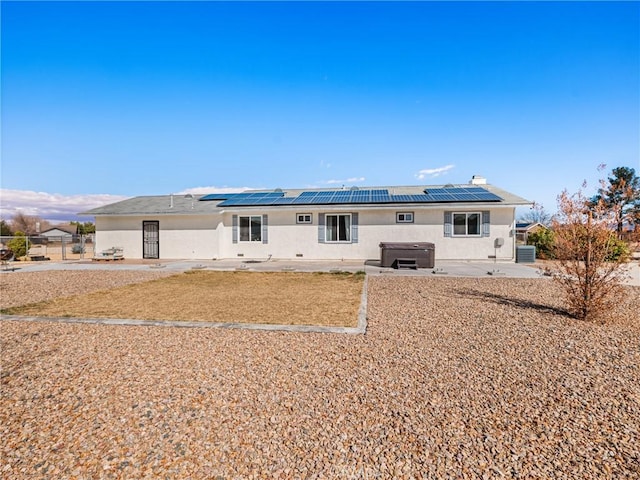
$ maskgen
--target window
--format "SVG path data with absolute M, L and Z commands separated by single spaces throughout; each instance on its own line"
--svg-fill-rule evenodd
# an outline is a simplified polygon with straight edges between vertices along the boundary
M 489 237 L 491 224 L 490 211 L 474 212 L 458 212 L 444 211 L 444 237 Z
M 351 214 L 326 214 L 326 221 L 325 238 L 326 242 L 351 242 Z
M 262 216 L 239 216 L 239 240 L 242 242 L 262 242 Z
M 357 244 L 359 241 L 358 227 L 359 223 L 359 212 L 350 212 L 352 213 L 332 214 L 318 213 L 318 243 L 350 243 Z
M 481 213 L 477 212 L 471 213 L 453 213 L 453 236 L 481 236 Z
M 397 212 L 396 215 L 396 223 L 413 223 L 414 221 L 414 216 L 413 212 Z
M 308 224 L 312 223 L 312 214 L 297 214 L 296 217 L 296 222 L 299 224 Z

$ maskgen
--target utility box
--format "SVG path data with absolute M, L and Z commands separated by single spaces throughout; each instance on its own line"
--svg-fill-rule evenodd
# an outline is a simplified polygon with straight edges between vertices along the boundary
M 381 251 L 381 267 L 392 268 L 401 268 L 403 264 L 407 264 L 406 260 L 415 260 L 414 264 L 416 268 L 434 268 L 435 262 L 435 247 L 433 243 L 423 242 L 409 243 L 411 242 L 383 242 L 379 244 Z
M 516 246 L 516 263 L 535 263 L 536 257 L 536 251 L 535 246 L 531 245 L 525 246 Z

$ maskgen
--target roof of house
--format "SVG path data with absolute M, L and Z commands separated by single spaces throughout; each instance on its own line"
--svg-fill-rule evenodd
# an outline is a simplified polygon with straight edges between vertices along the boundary
M 534 228 L 538 228 L 541 227 L 546 229 L 547 228 L 544 224 L 537 222 L 522 223 L 518 222 L 517 224 L 516 222 L 516 230 L 524 231 L 528 231 Z
M 169 214 L 181 215 L 190 214 L 201 214 L 216 213 L 221 210 L 217 207 L 217 202 L 200 202 L 199 200 L 204 195 L 192 195 L 188 196 L 180 195 L 161 195 L 159 196 L 140 196 L 127 199 L 114 203 L 82 212 L 78 215 L 136 215 Z
M 44 234 L 56 231 L 57 230 L 61 232 L 63 232 L 67 234 L 77 234 L 78 228 L 76 225 L 70 224 L 60 224 L 62 225 L 58 225 L 52 226 L 52 227 L 42 231 L 40 234 Z
M 290 206 L 316 206 L 339 205 L 372 206 L 397 205 L 426 206 L 440 206 L 456 204 L 474 204 L 508 206 L 531 205 L 530 201 L 489 184 L 477 185 L 449 185 L 376 187 L 341 189 L 292 189 L 254 190 L 233 194 L 139 196 L 83 212 L 80 215 L 135 215 L 168 214 L 177 215 L 218 213 L 222 210 L 258 206 L 274 208 Z

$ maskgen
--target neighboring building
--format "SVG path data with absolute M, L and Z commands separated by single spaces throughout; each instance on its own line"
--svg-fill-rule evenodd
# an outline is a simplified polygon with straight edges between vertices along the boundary
M 46 237 L 49 241 L 60 241 L 71 242 L 77 234 L 77 226 L 70 224 L 63 225 L 57 225 L 41 232 L 39 235 L 42 237 Z
M 541 230 L 547 230 L 548 227 L 538 222 L 534 222 L 532 223 L 516 223 L 516 236 L 517 240 L 521 242 L 526 244 L 529 235 L 533 233 L 537 232 Z
M 243 258 L 248 259 L 380 259 L 379 243 L 384 242 L 432 242 L 435 246 L 435 259 L 486 260 L 497 254 L 498 260 L 515 260 L 515 208 L 532 203 L 487 183 L 482 177 L 474 177 L 470 185 L 456 185 L 330 189 L 299 189 L 250 191 L 232 194 L 142 196 L 87 211 L 81 214 L 96 216 L 96 251 L 114 247 L 122 247 L 126 258 L 185 259 Z M 503 247 L 495 248 L 498 237 L 503 239 Z

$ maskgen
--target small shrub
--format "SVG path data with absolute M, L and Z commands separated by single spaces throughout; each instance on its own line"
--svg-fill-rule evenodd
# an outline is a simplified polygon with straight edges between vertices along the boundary
M 631 257 L 631 251 L 629 246 L 627 242 L 618 238 L 616 234 L 612 234 L 610 240 L 609 248 L 609 252 L 606 258 L 606 261 L 611 262 L 627 262 Z
M 532 245 L 536 247 L 536 257 L 540 259 L 554 259 L 554 249 L 555 235 L 552 229 L 541 229 L 528 235 L 527 240 L 527 245 Z
M 559 215 L 553 220 L 553 228 L 555 232 L 554 253 L 558 267 L 553 276 L 563 290 L 568 312 L 578 319 L 600 321 L 611 315 L 622 293 L 621 282 L 625 276 L 623 265 L 627 258 L 624 253 L 624 247 L 616 241 L 615 234 L 611 226 L 614 220 L 612 211 L 607 209 L 603 203 L 591 204 L 580 191 L 572 196 L 565 191 L 558 198 Z
M 85 253 L 85 247 L 80 244 L 74 244 L 72 247 L 72 253 L 75 254 L 80 254 Z
M 11 240 L 7 242 L 7 247 L 12 250 L 16 259 L 25 256 L 27 253 L 27 238 L 23 232 L 17 231 L 14 236 Z

